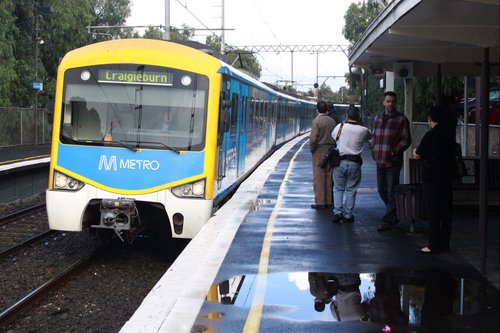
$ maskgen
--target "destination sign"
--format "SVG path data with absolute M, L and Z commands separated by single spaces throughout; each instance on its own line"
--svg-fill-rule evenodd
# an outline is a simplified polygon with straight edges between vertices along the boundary
M 107 69 L 99 70 L 98 75 L 98 82 L 103 83 L 111 83 L 134 84 L 157 85 L 172 86 L 172 78 L 173 76 L 171 72 L 149 72 L 141 71 L 141 72 L 121 70 Z

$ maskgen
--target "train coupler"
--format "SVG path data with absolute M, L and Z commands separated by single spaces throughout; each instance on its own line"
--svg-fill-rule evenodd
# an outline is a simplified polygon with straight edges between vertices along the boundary
M 99 224 L 97 225 L 92 225 L 93 228 L 113 229 L 119 238 L 124 241 L 121 235 L 122 231 L 127 231 L 131 229 L 134 221 L 138 215 L 134 199 L 117 198 L 119 199 L 101 199 L 100 211 L 101 213 Z

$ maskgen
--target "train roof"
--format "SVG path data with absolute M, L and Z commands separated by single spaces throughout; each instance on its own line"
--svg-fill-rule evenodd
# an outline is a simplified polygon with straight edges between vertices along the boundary
M 200 43 L 195 41 L 191 41 L 190 40 L 186 41 L 169 41 L 179 44 L 183 45 L 199 50 L 216 58 L 226 63 L 229 63 L 228 58 L 216 50 L 205 44 Z
M 146 61 L 151 64 L 164 65 L 164 58 L 160 57 L 161 52 L 170 51 L 180 55 L 174 59 L 169 57 L 172 64 L 181 66 L 186 69 L 202 73 L 216 72 L 234 77 L 258 88 L 283 98 L 297 102 L 311 103 L 310 101 L 297 95 L 293 95 L 269 84 L 266 84 L 256 79 L 243 71 L 228 64 L 227 60 L 223 55 L 206 45 L 192 41 L 169 41 L 139 38 L 126 39 L 106 41 L 87 45 L 69 52 L 64 57 L 60 65 L 61 68 L 79 67 L 83 64 L 88 65 L 95 65 L 113 63 L 135 63 L 141 61 Z M 137 49 L 144 49 L 138 54 Z M 203 71 L 199 70 L 203 67 Z
M 153 65 L 164 66 L 166 57 L 162 56 L 166 51 L 178 55 L 174 57 L 168 57 L 168 61 L 174 66 L 178 66 L 194 72 L 208 73 L 216 71 L 221 65 L 221 60 L 209 55 L 201 50 L 174 42 L 159 40 L 137 38 L 135 39 L 126 39 L 106 41 L 87 45 L 69 52 L 65 55 L 60 64 L 63 68 L 78 67 L 88 65 L 96 65 L 116 63 L 138 63 L 145 62 Z

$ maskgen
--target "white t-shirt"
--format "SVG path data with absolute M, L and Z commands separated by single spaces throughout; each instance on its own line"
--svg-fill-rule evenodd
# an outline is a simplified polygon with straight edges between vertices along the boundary
M 339 139 L 337 142 L 337 147 L 341 155 L 360 155 L 362 152 L 364 143 L 371 139 L 372 134 L 366 127 L 356 124 L 346 122 L 343 126 Z M 333 139 L 335 139 L 340 128 L 340 124 L 338 124 L 332 132 Z

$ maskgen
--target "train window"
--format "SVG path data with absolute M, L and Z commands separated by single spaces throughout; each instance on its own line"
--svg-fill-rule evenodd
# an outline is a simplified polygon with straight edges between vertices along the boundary
M 138 67 L 134 65 L 108 65 L 91 67 L 84 70 L 90 74 L 84 76 L 80 68 L 68 70 L 65 75 L 63 114 L 61 140 L 65 142 L 88 144 L 111 144 L 162 149 L 169 147 L 181 150 L 201 150 L 204 146 L 207 102 L 208 98 L 208 78 L 194 73 L 151 66 L 140 66 L 140 72 L 132 72 Z M 144 80 L 152 81 L 146 84 Z
M 231 121 L 231 128 L 236 128 L 238 112 L 238 99 L 239 95 L 235 93 L 233 93 L 232 98 L 232 103 L 231 114 L 232 112 Z
M 246 115 L 247 113 L 247 96 L 245 96 L 243 97 L 242 106 L 242 131 L 245 132 L 246 132 L 247 128 L 247 119 Z
M 255 116 L 255 105 L 254 98 L 252 97 L 250 97 L 249 111 L 249 132 L 253 132 L 254 128 Z

